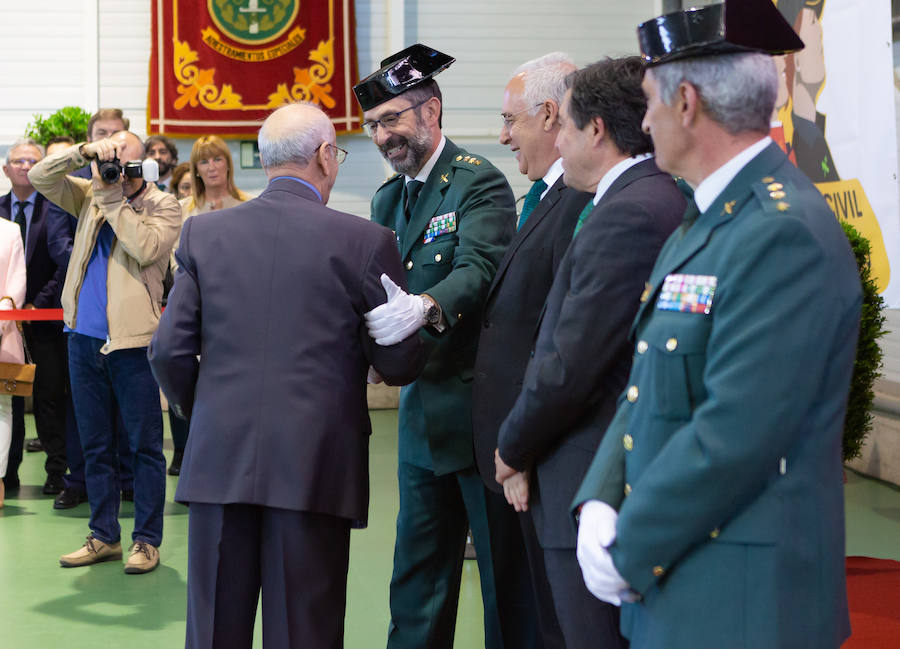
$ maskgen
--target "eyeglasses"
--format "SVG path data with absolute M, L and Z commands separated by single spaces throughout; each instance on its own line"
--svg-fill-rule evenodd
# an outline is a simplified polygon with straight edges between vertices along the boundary
M 501 113 L 500 116 L 503 122 L 503 124 L 508 130 L 512 127 L 515 122 L 514 118 L 524 112 L 532 110 L 537 107 L 541 106 L 543 103 L 543 101 L 532 106 L 523 109 L 514 113 Z
M 388 114 L 377 120 L 370 120 L 362 124 L 363 128 L 367 135 L 371 138 L 375 136 L 379 124 L 382 128 L 389 129 L 394 128 L 399 122 L 401 114 L 407 111 L 417 108 L 429 100 L 425 100 L 395 113 Z
M 324 142 L 318 148 L 326 147 L 330 147 L 334 149 L 335 153 L 335 157 L 339 165 L 343 163 L 348 155 L 350 153 L 342 148 L 330 143 Z
M 26 166 L 32 167 L 37 164 L 38 160 L 34 159 L 13 159 L 9 161 L 10 165 L 17 168 L 23 168 Z

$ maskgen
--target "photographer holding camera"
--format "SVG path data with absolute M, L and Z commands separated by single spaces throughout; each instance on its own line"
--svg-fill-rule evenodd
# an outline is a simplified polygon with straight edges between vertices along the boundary
M 71 568 L 122 557 L 118 519 L 119 491 L 116 476 L 116 407 L 120 410 L 134 463 L 134 539 L 124 572 L 146 573 L 158 566 L 165 493 L 165 460 L 162 453 L 162 420 L 158 392 L 146 356 L 146 348 L 159 322 L 163 280 L 170 252 L 181 227 L 181 209 L 175 197 L 156 188 L 153 163 L 141 165 L 145 147 L 135 134 L 122 130 L 105 139 L 84 143 L 44 159 L 29 172 L 29 179 L 40 193 L 79 219 L 62 294 L 65 326 L 69 334 L 69 365 L 76 419 L 84 452 L 91 532 L 82 548 L 59 559 L 62 566 Z M 67 175 L 90 161 L 93 174 L 91 181 Z

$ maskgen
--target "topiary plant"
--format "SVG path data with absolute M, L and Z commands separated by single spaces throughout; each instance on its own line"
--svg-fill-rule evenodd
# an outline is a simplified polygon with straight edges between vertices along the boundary
M 50 139 L 57 136 L 70 136 L 77 142 L 86 140 L 87 126 L 90 119 L 90 114 L 80 107 L 68 106 L 60 109 L 45 119 L 40 115 L 34 114 L 34 121 L 27 126 L 25 135 L 45 146 Z
M 874 382 L 881 374 L 883 353 L 878 340 L 887 332 L 883 327 L 886 318 L 883 314 L 884 302 L 871 275 L 869 241 L 848 222 L 841 220 L 841 224 L 850 242 L 859 270 L 863 293 L 860 326 L 855 364 L 850 389 L 843 438 L 843 460 L 848 461 L 860 456 L 862 446 L 872 427 L 873 417 L 871 410 L 874 398 Z

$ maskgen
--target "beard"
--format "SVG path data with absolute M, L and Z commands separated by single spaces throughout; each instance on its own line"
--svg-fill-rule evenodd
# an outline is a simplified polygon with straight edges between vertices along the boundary
M 176 165 L 171 162 L 164 162 L 160 160 L 156 160 L 159 168 L 159 176 L 162 180 Z
M 392 135 L 383 145 L 379 146 L 379 150 L 395 172 L 414 177 L 423 166 L 432 146 L 432 139 L 429 133 L 422 128 L 418 128 L 413 136 L 408 138 L 400 135 Z M 389 158 L 388 151 L 400 146 L 405 146 L 405 154 L 399 158 Z

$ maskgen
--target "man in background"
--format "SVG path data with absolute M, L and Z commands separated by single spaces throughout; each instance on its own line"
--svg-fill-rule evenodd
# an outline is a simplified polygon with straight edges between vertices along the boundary
M 177 148 L 171 140 L 163 135 L 152 135 L 145 140 L 144 145 L 147 157 L 156 160 L 159 168 L 159 179 L 156 181 L 157 187 L 163 191 L 169 191 L 174 192 L 170 185 L 172 172 L 178 164 L 178 153 Z

